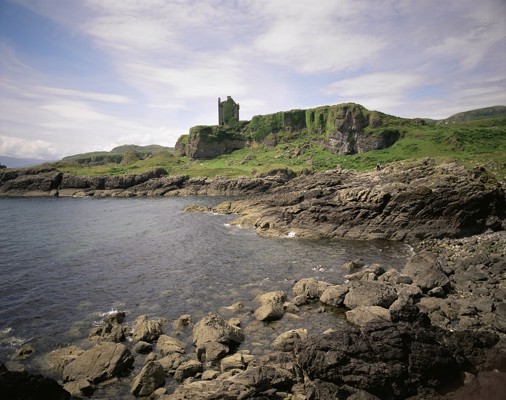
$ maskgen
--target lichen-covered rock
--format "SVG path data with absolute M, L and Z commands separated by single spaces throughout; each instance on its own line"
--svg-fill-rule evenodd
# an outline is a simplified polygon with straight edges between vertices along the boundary
M 216 342 L 224 344 L 239 344 L 245 339 L 241 329 L 228 323 L 219 315 L 215 313 L 210 313 L 194 325 L 193 332 L 193 341 L 198 349 L 208 342 Z

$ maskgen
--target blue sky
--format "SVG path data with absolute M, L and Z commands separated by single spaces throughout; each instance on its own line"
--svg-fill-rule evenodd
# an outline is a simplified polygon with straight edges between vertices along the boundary
M 456 112 L 506 103 L 506 0 L 403 0 L 9 0 L 0 0 L 0 156 L 58 159 L 66 155 L 112 148 L 122 144 L 159 144 L 173 146 L 179 136 L 197 124 L 217 124 L 217 98 L 230 95 L 241 104 L 241 120 L 258 114 L 354 101 L 368 108 L 403 117 L 445 118 Z

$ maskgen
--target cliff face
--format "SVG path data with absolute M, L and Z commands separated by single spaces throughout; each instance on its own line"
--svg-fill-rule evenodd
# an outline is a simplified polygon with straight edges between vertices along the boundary
M 185 156 L 196 159 L 207 159 L 231 152 L 232 151 L 246 147 L 246 140 L 233 128 L 225 126 L 196 126 L 191 128 L 189 134 L 180 137 L 176 145 L 176 151 Z
M 349 103 L 332 106 L 326 106 L 305 110 L 295 110 L 260 116 L 255 116 L 247 126 L 247 132 L 255 141 L 265 141 L 268 135 L 284 132 L 289 133 L 299 132 L 313 136 L 315 140 L 323 144 L 331 151 L 337 154 L 353 154 L 386 148 L 394 144 L 400 138 L 400 132 L 395 128 L 384 126 L 384 114 L 377 112 L 371 112 L 358 104 Z

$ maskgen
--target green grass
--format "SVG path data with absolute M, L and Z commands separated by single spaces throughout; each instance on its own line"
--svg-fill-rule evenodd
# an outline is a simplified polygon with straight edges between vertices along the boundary
M 322 136 L 317 134 L 310 134 L 305 130 L 297 132 L 277 132 L 277 146 L 256 145 L 208 160 L 192 160 L 168 151 L 163 151 L 125 166 L 114 163 L 104 165 L 90 166 L 62 162 L 49 164 L 63 172 L 79 175 L 94 176 L 108 174 L 119 175 L 123 174 L 142 173 L 155 168 L 164 168 L 170 175 L 188 175 L 192 177 L 235 177 L 244 176 L 251 177 L 275 168 L 290 168 L 297 172 L 306 169 L 321 170 L 332 169 L 339 165 L 344 168 L 362 171 L 373 169 L 377 163 L 386 164 L 403 160 L 433 157 L 438 163 L 450 161 L 460 162 L 470 169 L 478 165 L 483 165 L 500 180 L 506 178 L 506 117 L 445 124 L 425 123 L 392 117 L 386 120 L 388 126 L 383 125 L 381 129 L 397 129 L 402 136 L 391 148 L 352 155 L 339 155 L 331 153 L 321 144 Z

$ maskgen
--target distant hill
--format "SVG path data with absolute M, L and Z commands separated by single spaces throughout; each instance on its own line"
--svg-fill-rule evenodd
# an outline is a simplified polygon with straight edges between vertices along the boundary
M 462 122 L 493 118 L 506 116 L 506 106 L 499 105 L 495 106 L 477 109 L 467 111 L 458 113 L 453 115 L 446 119 L 438 121 L 444 124 Z
M 142 146 L 130 144 L 125 144 L 127 145 L 122 145 L 114 148 L 109 152 L 114 153 L 122 153 L 124 154 L 127 150 L 132 149 L 140 153 L 144 152 L 148 152 L 152 154 L 155 154 L 162 151 L 168 151 L 175 150 L 172 148 L 154 144 L 150 145 Z
M 102 165 L 110 163 L 120 163 L 125 153 L 131 149 L 136 151 L 141 159 L 143 159 L 151 155 L 164 151 L 174 151 L 174 148 L 157 145 L 150 145 L 142 146 L 130 144 L 123 145 L 113 148 L 111 151 L 93 152 L 73 155 L 65 157 L 60 161 L 71 163 L 76 163 L 86 165 Z
M 52 162 L 56 160 L 49 160 L 30 158 L 18 158 L 14 157 L 0 156 L 0 164 L 5 166 L 9 168 L 22 168 L 34 166 L 49 162 Z

